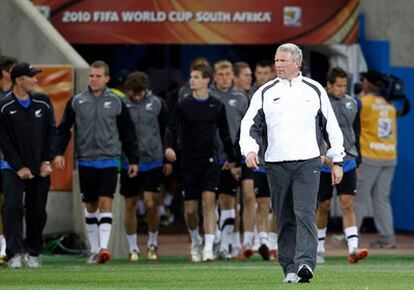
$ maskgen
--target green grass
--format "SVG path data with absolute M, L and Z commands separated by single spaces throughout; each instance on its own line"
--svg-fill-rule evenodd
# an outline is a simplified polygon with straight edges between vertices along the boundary
M 135 264 L 131 264 L 124 259 L 115 259 L 104 265 L 86 265 L 83 258 L 43 256 L 43 269 L 21 269 L 11 270 L 5 267 L 0 267 L 0 289 L 137 289 L 283 289 L 289 288 L 302 289 L 359 289 L 363 290 L 400 289 L 414 289 L 414 255 L 377 255 L 354 265 L 349 265 L 344 257 L 327 257 L 325 264 L 318 267 L 310 284 L 282 284 L 283 274 L 278 264 L 274 262 L 263 262 L 257 257 L 247 261 L 225 261 L 221 262 L 190 264 L 187 257 L 162 257 L 158 262 L 150 262 L 143 260 Z

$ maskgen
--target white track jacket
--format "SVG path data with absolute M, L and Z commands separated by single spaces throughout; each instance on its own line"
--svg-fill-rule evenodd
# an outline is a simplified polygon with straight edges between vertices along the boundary
M 259 150 L 264 153 L 264 161 L 269 162 L 298 161 L 314 158 L 324 153 L 324 140 L 328 145 L 328 150 L 326 154 L 333 162 L 342 162 L 344 157 L 343 136 L 325 90 L 319 83 L 309 78 L 300 75 L 290 81 L 283 79 L 277 78 L 268 82 L 259 88 L 253 96 L 249 107 L 241 123 L 240 147 L 242 155 L 247 156 L 251 151 L 259 155 Z

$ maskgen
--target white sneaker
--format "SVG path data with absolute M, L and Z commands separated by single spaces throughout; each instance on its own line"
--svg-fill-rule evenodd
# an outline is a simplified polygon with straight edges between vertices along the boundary
M 147 250 L 147 256 L 148 260 L 154 261 L 158 259 L 158 253 L 157 246 L 151 245 L 150 245 Z
M 324 264 L 325 262 L 325 252 L 321 251 L 318 251 L 317 254 L 317 258 L 316 260 L 317 264 Z
M 296 273 L 287 273 L 286 277 L 283 279 L 282 283 L 297 283 L 299 279 L 299 278 Z
M 22 268 L 22 258 L 21 254 L 15 254 L 8 262 L 8 267 L 12 269 Z
M 214 261 L 215 259 L 215 255 L 214 257 L 213 251 L 211 251 L 203 250 L 202 256 L 202 260 L 205 261 Z
M 192 262 L 200 262 L 202 258 L 201 251 L 202 253 L 202 244 L 197 245 L 191 244 L 190 258 Z
M 139 256 L 140 256 L 138 251 L 136 250 L 132 250 L 129 254 L 129 261 L 131 262 L 135 262 L 139 261 Z
M 28 254 L 26 254 L 24 258 L 24 261 L 26 265 L 30 268 L 39 268 L 41 267 L 40 260 L 38 256 L 32 256 Z

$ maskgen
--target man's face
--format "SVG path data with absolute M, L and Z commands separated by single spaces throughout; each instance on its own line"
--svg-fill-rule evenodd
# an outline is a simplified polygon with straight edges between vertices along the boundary
M 146 92 L 144 89 L 143 91 L 142 91 L 135 93 L 132 91 L 128 92 L 128 95 L 133 102 L 139 102 L 143 100 L 145 96 Z
M 193 70 L 190 74 L 190 78 L 189 82 L 191 90 L 207 89 L 209 81 L 209 78 L 204 78 L 202 77 L 202 73 L 201 71 Z
M 361 85 L 361 93 L 363 94 L 367 94 L 372 93 L 377 91 L 378 89 L 375 85 L 370 82 L 365 78 L 363 78 Z
M 278 51 L 275 55 L 275 66 L 277 75 L 279 78 L 286 79 L 290 80 L 298 76 L 300 68 L 300 65 L 298 61 L 293 61 L 291 58 L 291 54 L 290 52 Z
M 252 73 L 250 68 L 247 67 L 243 68 L 242 68 L 238 77 L 234 75 L 234 79 L 236 87 L 244 91 L 248 91 L 251 87 L 252 83 Z
M 266 66 L 256 66 L 255 71 L 255 76 L 257 85 L 260 86 L 271 80 L 273 76 L 271 67 Z
M 215 79 L 216 85 L 218 89 L 223 91 L 227 91 L 232 85 L 233 78 L 234 76 L 232 68 L 225 68 L 221 69 L 218 69 L 215 73 Z
M 109 81 L 109 76 L 105 75 L 105 69 L 103 68 L 93 68 L 93 66 L 90 70 L 89 77 L 89 85 L 93 93 L 94 92 L 99 92 L 103 91 L 106 87 L 106 86 Z
M 332 84 L 328 82 L 327 85 L 329 95 L 330 94 L 336 98 L 339 99 L 343 98 L 346 92 L 347 86 L 347 78 L 336 77 L 335 82 Z
M 16 78 L 16 84 L 27 93 L 29 93 L 35 90 L 36 89 L 38 80 L 37 80 L 36 76 L 31 77 L 29 76 L 22 76 L 18 78 Z

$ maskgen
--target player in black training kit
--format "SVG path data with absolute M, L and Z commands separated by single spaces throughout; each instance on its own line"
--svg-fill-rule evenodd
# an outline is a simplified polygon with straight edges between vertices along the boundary
M 193 92 L 192 97 L 186 98 L 178 103 L 173 114 L 165 136 L 165 157 L 172 162 L 176 160 L 176 154 L 172 148 L 176 142 L 178 129 L 181 129 L 183 151 L 182 156 L 183 194 L 185 202 L 185 218 L 192 242 L 191 251 L 191 260 L 194 262 L 214 260 L 213 245 L 216 224 L 215 203 L 215 198 L 220 172 L 216 142 L 216 133 L 218 128 L 229 161 L 224 164 L 222 169 L 229 169 L 234 167 L 234 158 L 233 145 L 229 133 L 224 104 L 208 94 L 208 86 L 212 78 L 212 71 L 210 67 L 205 65 L 197 65 L 192 68 L 190 80 L 190 86 Z M 203 252 L 201 257 L 202 240 L 199 234 L 198 201 L 202 200 L 204 222 L 205 242 Z

